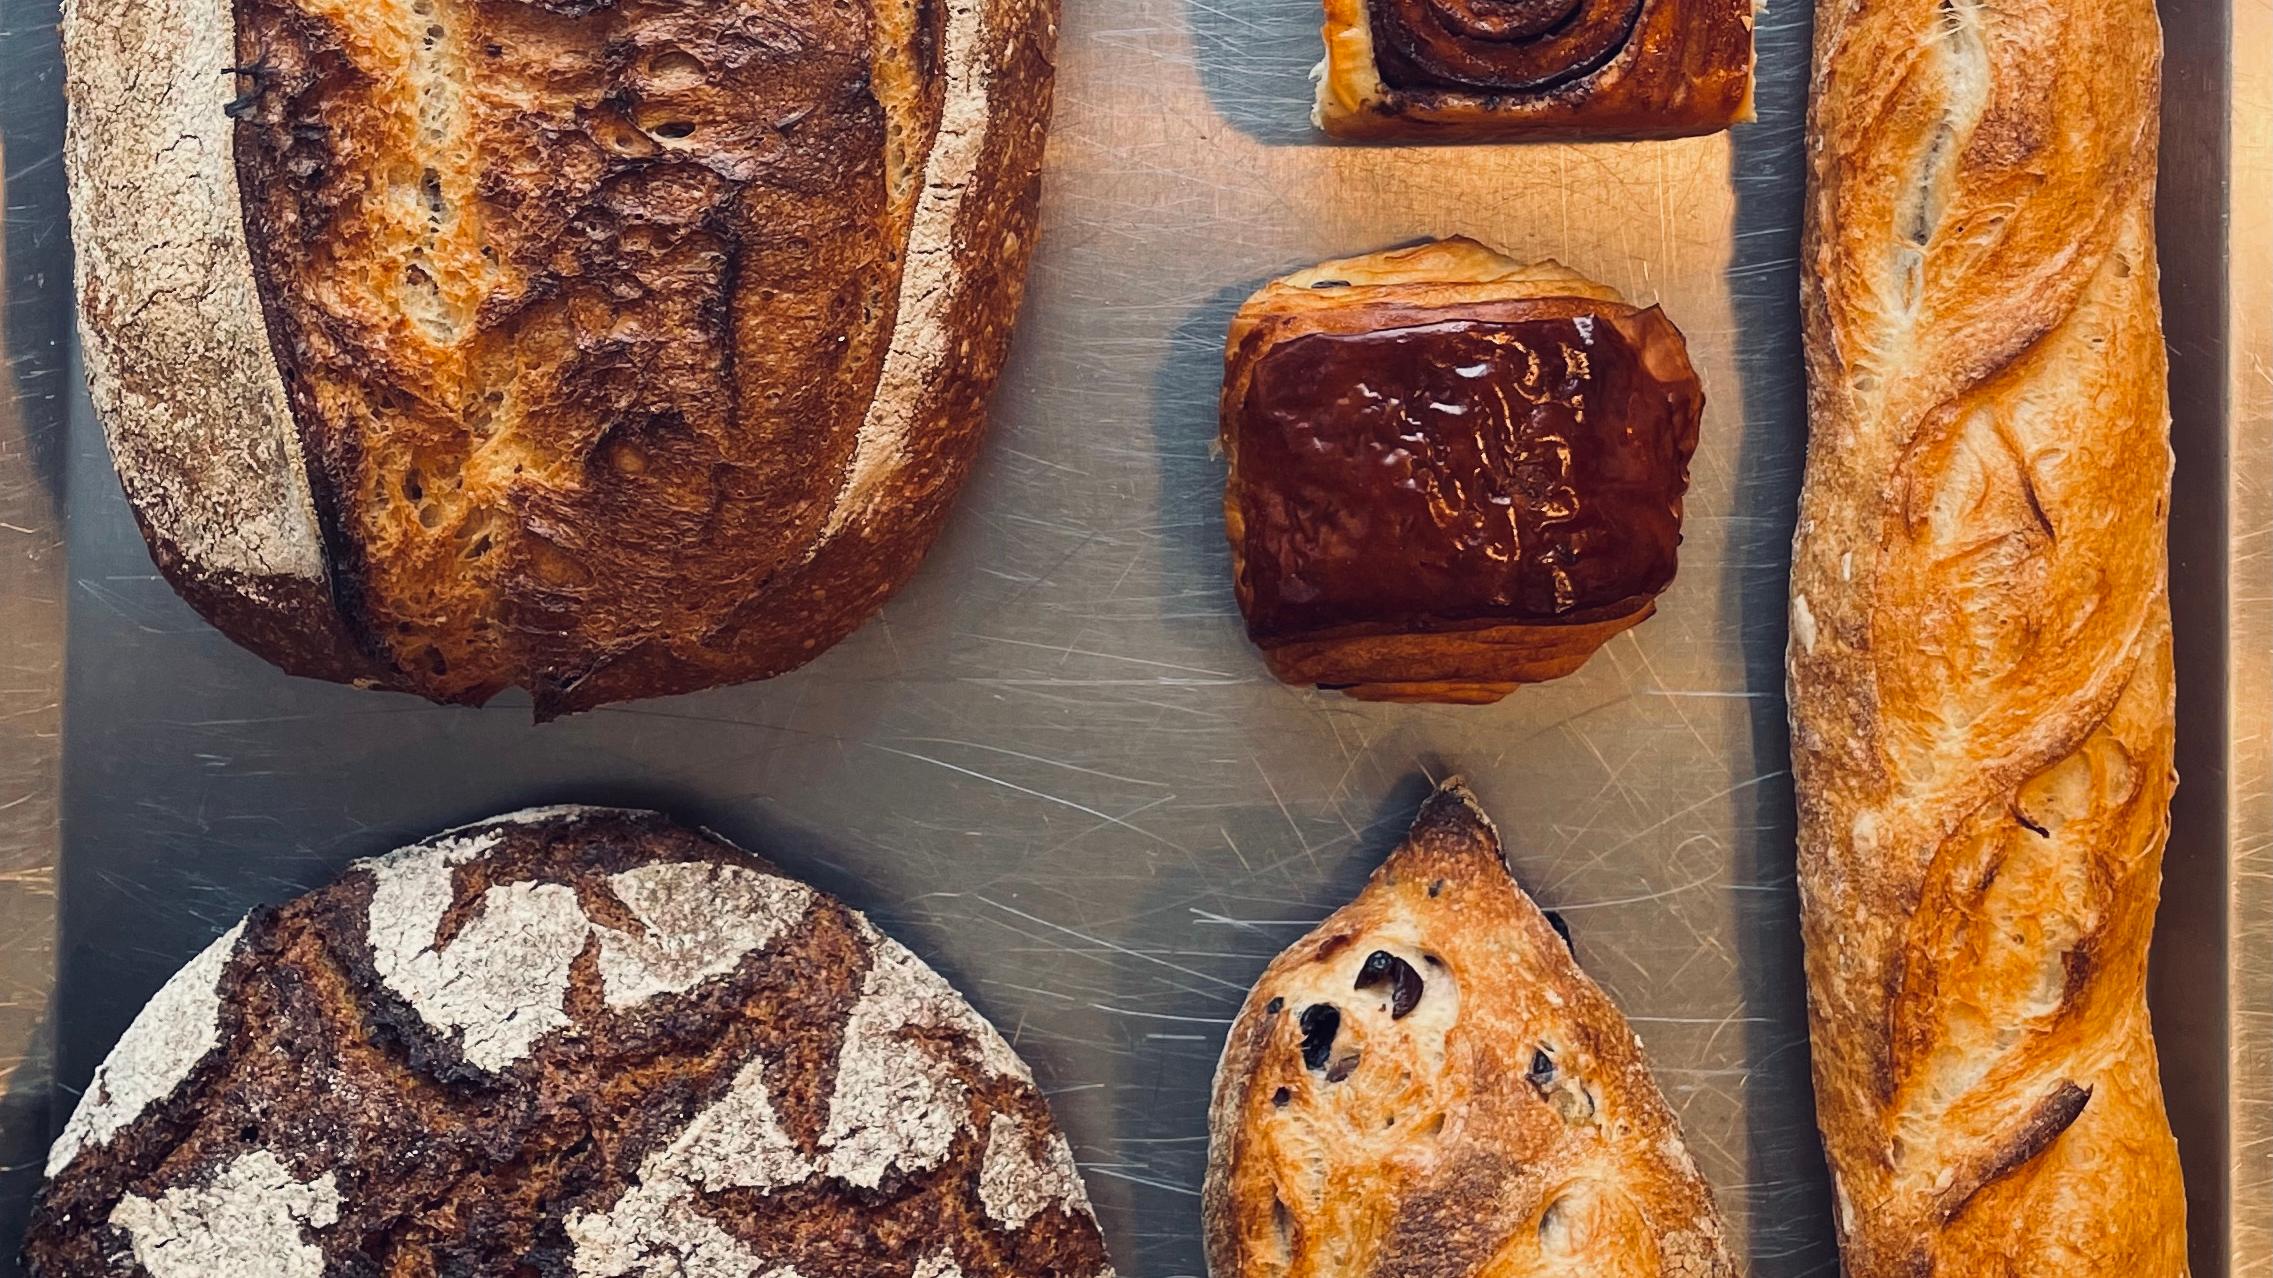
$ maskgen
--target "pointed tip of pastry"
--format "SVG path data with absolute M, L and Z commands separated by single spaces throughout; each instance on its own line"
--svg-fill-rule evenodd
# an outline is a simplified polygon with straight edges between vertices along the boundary
M 1498 829 L 1461 777 L 1453 775 L 1442 782 L 1420 808 L 1407 835 L 1406 845 L 1411 848 L 1428 847 L 1441 852 L 1462 852 L 1484 855 L 1505 866 Z

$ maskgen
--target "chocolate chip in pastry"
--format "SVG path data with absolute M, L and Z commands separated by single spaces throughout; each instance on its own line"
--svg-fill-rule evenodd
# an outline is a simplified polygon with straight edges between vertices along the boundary
M 1662 137 L 1712 133 L 1751 117 L 1753 0 L 1325 0 L 1327 57 L 1321 67 L 1315 119 L 1325 131 L 1343 138 L 1465 141 L 1589 137 Z
M 1281 680 L 1338 688 L 1365 699 L 1483 703 L 1575 670 L 1610 637 L 1648 617 L 1675 572 L 1682 506 L 1704 398 L 1679 333 L 1658 309 L 1629 306 L 1615 291 L 1553 264 L 1526 267 L 1463 238 L 1325 264 L 1268 284 L 1241 309 L 1232 326 L 1222 411 L 1230 475 L 1225 505 L 1239 599 L 1252 636 Z
M 1510 1278 L 1578 1273 L 1594 1278 L 1734 1278 L 1721 1219 L 1626 1021 L 1579 967 L 1562 936 L 1509 874 L 1494 827 L 1456 781 L 1427 801 L 1407 838 L 1357 898 L 1271 963 L 1234 1022 L 1216 1080 L 1203 1208 L 1211 1278 L 1326 1278 L 1359 1274 L 1401 1278 Z

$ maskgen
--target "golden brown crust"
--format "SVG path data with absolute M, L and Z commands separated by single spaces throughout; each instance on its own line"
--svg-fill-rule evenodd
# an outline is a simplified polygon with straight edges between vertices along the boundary
M 1234 1021 L 1216 1078 L 1203 1212 L 1211 1278 L 1322 1278 L 1358 1274 L 1421 1278 L 1509 1278 L 1577 1272 L 1608 1278 L 1734 1278 L 1720 1219 L 1627 1023 L 1506 868 L 1496 831 L 1456 780 L 1428 800 L 1407 838 L 1356 899 L 1271 963 Z
M 219 327 L 209 382 L 137 371 L 188 352 L 188 338 L 163 346 L 106 300 L 137 281 L 121 254 L 96 252 L 85 271 L 92 365 L 128 489 L 170 574 L 208 617 L 281 665 L 465 702 L 528 686 L 542 715 L 764 676 L 800 665 L 850 631 L 913 571 L 969 466 L 1015 312 L 1031 244 L 1055 32 L 1050 0 L 885 1 L 760 15 L 747 4 L 533 4 L 492 0 L 86 0 L 74 7 L 75 191 L 92 241 L 120 242 L 140 184 L 203 203 L 220 231 L 164 237 L 155 260 L 190 262 L 212 282 L 156 296 L 157 335 Z M 197 533 L 248 503 L 293 537 L 289 580 L 220 593 L 195 587 L 247 575 Z M 101 128 L 145 82 L 169 83 L 184 147 L 159 155 L 159 177 L 195 169 L 199 181 L 141 182 L 149 152 Z M 209 434 L 286 439 L 282 449 L 141 447 L 178 418 Z M 239 75 L 216 74 L 191 51 L 227 37 Z M 238 332 L 254 286 L 267 324 Z
M 1428 0 L 1324 0 L 1326 57 L 1320 68 L 1315 120 L 1329 134 L 1351 140 L 1441 142 L 1677 137 L 1717 132 L 1752 118 L 1754 0 L 1637 0 L 1631 13 L 1617 4 L 1525 5 L 1524 10 L 1572 9 L 1554 28 L 1560 31 L 1583 19 L 1616 26 L 1604 36 L 1615 41 L 1615 52 L 1528 87 L 1433 82 L 1396 69 L 1396 55 L 1377 47 L 1377 27 L 1392 22 L 1405 3 L 1440 19 L 1469 7 Z M 1480 51 L 1506 47 L 1511 42 L 1502 37 L 1474 40 Z M 1589 17 L 1592 8 L 1617 9 L 1613 16 Z M 1478 21 L 1489 24 L 1497 13 L 1486 13 Z
M 1467 238 L 1454 238 L 1320 264 L 1267 283 L 1237 312 L 1230 327 L 1222 408 L 1224 449 L 1230 465 L 1224 504 L 1238 598 L 1275 677 L 1290 684 L 1329 687 L 1361 700 L 1487 704 L 1519 687 L 1572 674 L 1610 638 L 1652 616 L 1661 580 L 1561 609 L 1553 616 L 1524 616 L 1508 603 L 1459 612 L 1463 600 L 1436 599 L 1425 617 L 1353 618 L 1342 624 L 1283 627 L 1267 623 L 1259 604 L 1258 569 L 1252 558 L 1257 512 L 1300 497 L 1283 468 L 1248 461 L 1257 376 L 1273 353 L 1313 335 L 1343 336 L 1470 320 L 1500 323 L 1582 317 L 1630 341 L 1642 361 L 1636 379 L 1661 389 L 1669 436 L 1669 456 L 1650 459 L 1672 491 L 1670 509 L 1650 512 L 1666 529 L 1610 528 L 1602 539 L 1586 533 L 1593 557 L 1616 556 L 1615 540 L 1678 539 L 1679 499 L 1704 402 L 1679 334 L 1659 310 L 1632 307 L 1614 290 L 1555 263 L 1521 264 Z M 1373 530 L 1361 557 L 1379 571 L 1438 553 Z M 1319 576 L 1358 571 L 1344 564 L 1320 567 Z M 1670 581 L 1672 545 L 1663 547 L 1663 578 Z M 1476 476 L 1455 475 L 1447 483 L 1484 486 Z M 1572 455 L 1566 447 L 1560 464 L 1574 476 Z M 1573 502 L 1591 501 L 1595 494 L 1578 491 Z M 1530 533 L 1543 543 L 1550 535 L 1542 527 Z M 1364 494 L 1345 494 L 1355 506 Z
M 1846 1271 L 1857 1278 L 2020 1273 L 2184 1275 L 2184 1196 L 2149 1033 L 2143 981 L 2171 790 L 2174 735 L 2165 552 L 2170 453 L 2152 218 L 2160 47 L 2152 4 L 1918 5 L 1829 3 L 1819 11 L 1805 297 L 1812 434 L 1794 563 L 1790 684 L 1817 1105 L 1836 1188 Z

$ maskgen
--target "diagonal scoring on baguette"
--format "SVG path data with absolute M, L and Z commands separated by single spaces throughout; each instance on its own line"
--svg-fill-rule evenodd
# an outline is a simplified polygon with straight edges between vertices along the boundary
M 1812 430 L 1792 576 L 1790 678 L 1817 1108 L 1834 1177 L 1846 1271 L 1855 1277 L 2029 1273 L 2183 1275 L 2185 1208 L 2145 1010 L 2144 973 L 2172 785 L 2172 683 L 2165 557 L 2170 458 L 2152 223 L 2160 46 L 2152 3 L 1841 0 L 1819 8 L 1804 280 Z

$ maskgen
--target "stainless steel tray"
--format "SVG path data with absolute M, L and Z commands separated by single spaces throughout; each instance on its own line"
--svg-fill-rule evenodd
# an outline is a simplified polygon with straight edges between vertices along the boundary
M 1322 148 L 1303 120 L 1318 25 L 1313 0 L 1067 0 L 1043 250 L 986 460 L 940 550 L 882 619 L 805 671 L 767 684 L 608 710 L 534 729 L 523 701 L 463 712 L 282 677 L 204 627 L 156 577 L 117 490 L 70 361 L 52 0 L 5 0 L 9 344 L 17 386 L 0 425 L 0 1063 L 18 1061 L 6 1093 L 4 1248 L 49 1127 L 149 991 L 242 910 L 326 880 L 351 858 L 518 804 L 565 799 L 657 805 L 732 834 L 866 909 L 959 982 L 1033 1060 L 1078 1148 L 1123 1273 L 1196 1275 L 1204 1096 L 1226 1020 L 1267 957 L 1350 894 L 1400 830 L 1429 775 L 1464 771 L 1509 832 L 1528 883 L 1574 923 L 1580 954 L 1633 1014 L 1758 1276 L 1835 1273 L 1806 1077 L 1781 679 L 1786 555 L 1802 439 L 1795 263 L 1807 5 L 1783 0 L 1761 18 L 1761 122 L 1722 137 L 1652 145 L 1458 149 Z M 1266 276 L 1318 258 L 1453 230 L 1562 260 L 1663 304 L 1687 332 L 1712 396 L 1680 577 L 1659 615 L 1574 677 L 1481 711 L 1367 706 L 1275 686 L 1243 639 L 1228 587 L 1212 441 L 1222 330 L 1235 303 Z M 2183 768 L 2156 990 L 2163 1061 L 2191 1177 L 2197 1275 L 2273 1273 L 2268 1066 L 2273 990 L 2273 669 L 2273 390 L 2264 371 L 2273 334 L 2273 0 L 2169 0 L 2170 93 L 2163 217 L 2181 458 L 2174 557 L 2184 679 Z

